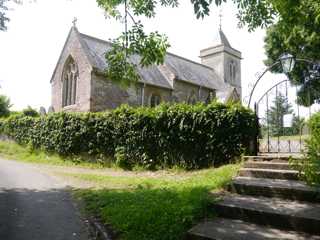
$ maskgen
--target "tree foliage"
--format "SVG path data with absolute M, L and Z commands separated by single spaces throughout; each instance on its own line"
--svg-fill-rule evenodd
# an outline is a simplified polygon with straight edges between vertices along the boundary
M 287 114 L 293 114 L 292 105 L 288 103 L 288 100 L 284 95 L 280 94 L 275 97 L 273 104 L 267 111 L 267 121 L 270 130 L 271 136 L 277 136 L 286 135 L 284 132 L 284 116 Z
M 8 5 L 10 1 L 11 2 L 18 4 L 21 4 L 22 2 L 22 0 L 0 0 L 0 31 L 6 31 L 7 29 L 7 24 L 10 20 L 7 15 L 9 9 Z
M 293 161 L 291 162 L 296 169 L 300 171 L 300 176 L 311 185 L 315 185 L 320 186 L 320 129 L 320 114 L 319 112 L 311 116 L 308 124 L 310 131 L 310 137 L 307 141 L 306 144 L 305 157 L 300 159 L 300 161 Z
M 141 17 L 152 18 L 156 16 L 157 7 L 168 7 L 175 8 L 179 6 L 179 0 L 97 0 L 98 5 L 106 12 L 108 16 L 121 20 L 127 25 L 128 19 L 133 22 L 133 26 L 131 30 L 127 30 L 118 38 L 113 41 L 113 47 L 110 51 L 106 53 L 106 58 L 108 65 L 106 72 L 106 77 L 111 80 L 125 86 L 136 83 L 140 78 L 136 70 L 137 66 L 146 67 L 155 64 L 163 64 L 166 52 L 170 45 L 166 36 L 157 32 L 145 33 L 141 22 L 135 20 L 134 17 Z M 267 27 L 273 22 L 277 14 L 275 2 L 266 0 L 262 1 L 254 0 L 191 0 L 191 3 L 194 7 L 194 13 L 197 18 L 203 18 L 210 14 L 210 9 L 212 5 L 219 6 L 227 1 L 232 2 L 237 5 L 238 11 L 239 26 L 247 25 L 251 31 L 258 27 Z M 136 61 L 137 55 L 139 59 Z
M 271 107 L 266 112 L 267 120 L 266 124 L 262 128 L 263 135 L 265 135 L 269 132 L 270 136 L 287 136 L 300 135 L 301 129 L 305 122 L 305 119 L 298 116 L 294 113 L 292 106 L 288 101 L 287 97 L 280 93 L 274 100 Z M 292 114 L 292 123 L 291 127 L 284 127 L 284 116 L 288 114 Z
M 193 6 L 196 17 L 201 19 L 210 14 L 210 10 L 212 6 L 219 6 L 227 2 L 232 2 L 236 7 L 238 11 L 237 16 L 239 20 L 239 26 L 247 26 L 250 31 L 260 28 L 270 27 L 266 41 L 266 51 L 268 56 L 267 65 L 278 59 L 280 53 L 287 51 L 292 53 L 298 57 L 306 57 L 315 60 L 319 60 L 320 28 L 320 2 L 317 0 L 310 0 L 306 1 L 298 0 L 189 0 Z M 131 29 L 126 29 L 122 35 L 117 39 L 113 40 L 114 46 L 112 50 L 105 55 L 108 62 L 108 67 L 106 70 L 106 77 L 125 86 L 137 82 L 139 78 L 136 68 L 140 65 L 140 67 L 146 67 L 155 64 L 160 64 L 164 62 L 166 51 L 170 46 L 166 36 L 157 32 L 145 33 L 142 23 L 134 19 L 141 17 L 152 18 L 156 16 L 157 8 L 162 7 L 178 8 L 180 0 L 96 0 L 99 6 L 105 11 L 108 16 L 124 22 L 127 26 L 128 21 L 132 21 L 133 25 Z M 305 105 L 316 100 L 320 99 L 320 81 L 309 81 L 301 89 L 299 93 L 299 101 Z M 0 31 L 6 30 L 6 24 L 9 20 L 6 15 L 8 2 L 21 2 L 21 0 L 0 0 Z M 307 66 L 300 65 L 291 76 L 294 83 L 299 84 L 303 81 Z
M 10 0 L 0 0 L 0 31 L 5 31 L 7 29 L 6 25 L 9 20 L 9 19 L 6 14 L 7 10 L 8 12 L 7 2 Z
M 145 67 L 154 64 L 160 64 L 164 62 L 167 48 L 170 46 L 166 36 L 162 35 L 157 32 L 153 32 L 148 35 L 143 31 L 143 25 L 140 23 L 135 23 L 131 30 L 126 33 L 124 33 L 117 39 L 113 41 L 112 49 L 106 53 L 106 60 L 108 64 L 108 68 L 106 70 L 106 76 L 115 82 L 125 87 L 136 83 L 140 78 L 136 70 L 139 67 Z
M 281 2 L 287 2 L 287 4 L 281 5 L 281 14 L 278 22 L 276 23 L 267 30 L 267 35 L 265 39 L 265 48 L 267 57 L 266 64 L 269 65 L 277 61 L 280 55 L 285 52 L 289 52 L 299 59 L 308 59 L 314 62 L 319 62 L 320 58 L 320 3 L 318 0 L 298 1 L 286 1 L 282 0 Z M 301 86 L 298 93 L 298 103 L 308 106 L 320 100 L 320 82 L 318 77 L 312 76 L 313 73 L 312 64 L 298 61 L 293 72 L 289 74 L 290 79 L 293 84 Z M 274 68 L 273 72 L 281 72 L 281 68 Z
M 12 105 L 9 98 L 3 95 L 0 95 L 0 117 L 7 117 L 10 113 L 10 109 Z
M 28 106 L 28 107 L 22 110 L 23 115 L 25 116 L 36 117 L 40 116 L 40 115 L 37 110 L 34 109 L 30 106 Z

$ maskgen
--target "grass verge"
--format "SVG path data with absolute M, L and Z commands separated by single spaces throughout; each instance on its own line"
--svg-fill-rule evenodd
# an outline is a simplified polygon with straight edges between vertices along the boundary
M 86 168 L 102 168 L 106 166 L 99 163 L 94 163 L 86 162 L 82 161 L 80 157 L 68 158 L 63 157 L 56 154 L 47 153 L 43 151 L 39 150 L 32 150 L 27 147 L 18 144 L 14 142 L 8 141 L 0 141 L 0 156 L 4 158 L 18 161 L 27 163 L 44 164 L 48 165 L 65 166 L 78 166 Z
M 129 240 L 173 240 L 182 239 L 189 228 L 199 220 L 205 217 L 210 217 L 210 212 L 207 212 L 207 208 L 210 201 L 209 194 L 210 190 L 218 190 L 231 181 L 239 168 L 239 164 L 233 164 L 214 169 L 195 171 L 185 171 L 178 169 L 167 171 L 160 171 L 155 173 L 142 171 L 129 173 L 123 171 L 117 172 L 116 176 L 110 175 L 104 172 L 94 170 L 86 172 L 59 172 L 59 175 L 63 175 L 85 182 L 90 182 L 92 186 L 97 186 L 93 189 L 83 189 L 75 190 L 75 196 L 81 200 L 89 214 L 99 217 L 104 223 L 112 226 L 116 231 L 120 233 L 120 239 Z M 42 151 L 32 151 L 29 149 L 12 142 L 0 141 L 0 156 L 8 159 L 12 159 L 28 163 L 44 164 L 70 167 L 77 166 L 88 168 L 100 168 L 104 166 L 96 163 L 87 163 L 70 161 L 56 154 L 48 154 Z
M 74 174 L 73 177 L 83 180 L 95 182 L 101 188 L 97 189 L 77 190 L 75 196 L 81 200 L 90 214 L 99 217 L 104 223 L 112 226 L 116 231 L 120 233 L 120 239 L 131 240 L 172 240 L 182 239 L 189 228 L 200 219 L 210 215 L 207 211 L 208 203 L 213 200 L 209 198 L 209 191 L 219 189 L 229 182 L 236 173 L 240 165 L 228 165 L 217 169 L 197 171 L 191 174 L 187 172 L 185 178 L 181 172 L 178 178 L 158 177 L 130 177 L 120 176 L 116 177 L 106 176 L 98 176 L 90 174 Z

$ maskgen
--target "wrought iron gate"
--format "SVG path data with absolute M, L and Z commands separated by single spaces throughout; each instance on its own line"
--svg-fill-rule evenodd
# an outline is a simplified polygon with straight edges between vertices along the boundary
M 259 120 L 260 132 L 258 139 L 258 149 L 260 153 L 299 153 L 303 151 L 305 147 L 305 140 L 309 134 L 305 120 L 300 113 L 301 106 L 297 102 L 297 89 L 290 87 L 290 83 L 289 80 L 283 80 L 267 90 L 255 104 L 255 111 Z

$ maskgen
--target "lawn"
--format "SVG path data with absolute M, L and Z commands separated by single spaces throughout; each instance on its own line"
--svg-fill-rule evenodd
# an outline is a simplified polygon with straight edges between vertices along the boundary
M 27 148 L 11 142 L 0 141 L 0 156 L 33 164 L 43 164 L 49 166 L 63 166 L 62 170 L 52 167 L 56 174 L 63 178 L 73 179 L 77 182 L 90 183 L 83 185 L 92 187 L 84 189 L 78 187 L 74 191 L 74 196 L 81 201 L 88 215 L 99 217 L 104 224 L 111 225 L 119 234 L 119 239 L 130 240 L 165 240 L 182 239 L 188 230 L 201 219 L 212 216 L 207 211 L 209 202 L 213 200 L 209 198 L 209 191 L 218 190 L 229 183 L 239 168 L 240 164 L 232 164 L 213 169 L 190 171 L 186 171 L 179 169 L 153 172 L 140 170 L 135 172 L 103 168 L 100 164 L 66 161 L 63 157 L 41 151 L 31 151 Z
M 220 189 L 229 182 L 236 173 L 240 165 L 229 165 L 215 169 L 198 171 L 191 173 L 177 173 L 177 177 L 126 177 L 122 176 L 116 177 L 104 176 L 100 176 L 89 174 L 74 174 L 73 177 L 87 181 L 93 181 L 100 187 L 97 189 L 77 190 L 75 196 L 83 201 L 89 214 L 99 217 L 103 223 L 110 225 L 120 233 L 120 239 L 133 240 L 158 240 L 183 239 L 184 235 L 191 226 L 201 219 L 209 216 L 207 210 L 208 205 L 211 200 L 208 196 L 209 191 Z

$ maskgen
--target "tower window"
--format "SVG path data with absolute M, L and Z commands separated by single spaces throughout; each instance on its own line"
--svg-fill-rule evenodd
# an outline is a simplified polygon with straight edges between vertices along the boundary
M 78 67 L 76 63 L 73 59 L 72 57 L 69 57 L 65 64 L 62 76 L 62 107 L 72 105 L 76 103 L 76 93 L 78 77 L 79 73 L 78 71 Z
M 229 69 L 230 81 L 231 83 L 235 83 L 236 79 L 236 66 L 235 62 L 231 61 L 230 66 L 229 64 Z

